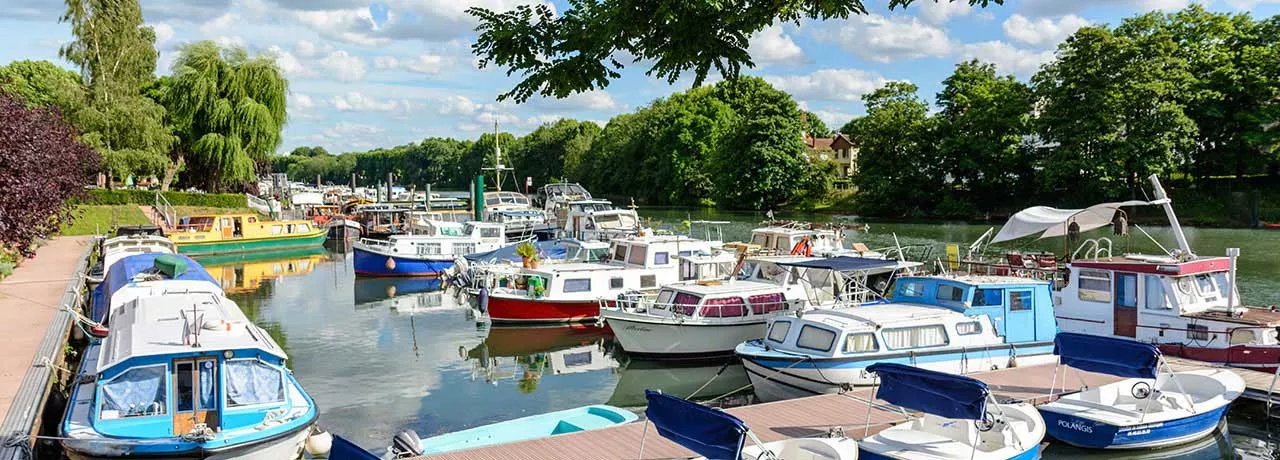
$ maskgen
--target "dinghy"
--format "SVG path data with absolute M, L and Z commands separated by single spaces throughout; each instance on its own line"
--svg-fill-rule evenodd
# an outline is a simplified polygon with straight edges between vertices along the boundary
M 986 384 L 976 379 L 893 363 L 878 363 L 868 367 L 867 371 L 875 374 L 880 383 L 876 391 L 877 398 L 907 409 L 923 412 L 922 416 L 886 429 L 859 444 L 863 459 L 995 460 L 1039 458 L 1040 443 L 1046 433 L 1044 421 L 1030 404 L 996 404 Z
M 1059 333 L 1055 340 L 1055 351 L 1061 364 L 1080 370 L 1127 378 L 1121 381 L 1086 389 L 1039 408 L 1048 426 L 1050 436 L 1072 445 L 1088 448 L 1123 449 L 1157 448 L 1189 442 L 1209 435 L 1219 426 L 1229 406 L 1244 390 L 1244 382 L 1236 373 L 1225 369 L 1206 369 L 1173 373 L 1155 345 L 1119 338 L 1073 333 Z M 1163 364 L 1164 372 L 1158 370 Z
M 591 405 L 515 419 L 423 439 L 419 439 L 415 432 L 407 430 L 397 435 L 384 458 L 404 458 L 415 457 L 548 437 L 562 434 L 600 429 L 632 422 L 638 419 L 637 415 L 629 411 L 608 405 Z
M 763 443 L 749 430 L 741 420 L 725 412 L 653 390 L 646 390 L 647 407 L 645 415 L 663 437 L 701 455 L 701 459 L 794 459 L 817 460 L 855 460 L 858 455 L 857 441 L 844 437 L 816 438 L 799 438 Z M 638 458 L 644 458 L 643 436 Z M 748 438 L 753 442 L 753 446 L 744 446 Z

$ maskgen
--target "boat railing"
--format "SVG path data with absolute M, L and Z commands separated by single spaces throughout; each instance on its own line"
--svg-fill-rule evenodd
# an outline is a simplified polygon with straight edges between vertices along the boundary
M 176 222 L 176 209 L 171 205 L 167 199 L 160 191 L 156 191 L 153 206 L 155 212 L 162 218 L 164 227 L 173 228 Z
M 1112 244 L 1111 239 L 1104 237 L 1093 239 L 1087 239 L 1072 253 L 1072 260 L 1088 260 L 1112 257 Z M 1083 251 L 1083 256 L 1080 255 Z
M 1012 266 L 1007 263 L 996 263 L 968 260 L 961 260 L 959 264 L 962 272 L 974 275 L 1009 276 L 1021 277 L 1054 282 L 1055 286 L 1060 287 L 1066 285 L 1062 267 L 1020 267 Z
M 389 241 L 385 240 L 368 238 L 360 238 L 360 244 L 373 247 L 390 248 L 394 247 L 394 244 Z
M 624 295 L 615 300 L 600 299 L 600 306 L 607 309 L 611 303 L 616 309 L 632 313 L 641 313 L 656 316 L 680 319 L 689 318 L 736 318 L 750 315 L 755 316 L 769 315 L 778 312 L 792 312 L 802 310 L 807 303 L 805 299 L 798 299 L 753 303 L 741 302 L 713 305 L 694 303 L 657 302 L 654 298 L 638 295 Z

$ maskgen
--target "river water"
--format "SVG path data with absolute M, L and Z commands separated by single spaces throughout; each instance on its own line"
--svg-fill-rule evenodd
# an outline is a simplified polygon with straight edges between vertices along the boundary
M 252 319 L 267 329 L 289 351 L 291 368 L 322 409 L 321 426 L 379 453 L 399 430 L 414 429 L 423 437 L 545 412 L 601 402 L 641 410 L 645 387 L 724 405 L 742 404 L 750 395 L 742 365 L 729 362 L 674 366 L 657 362 L 628 359 L 605 332 L 590 326 L 543 328 L 493 328 L 475 320 L 465 300 L 429 280 L 355 279 L 348 252 L 319 250 L 202 260 Z M 1216 229 L 1187 229 L 1188 240 L 1200 255 L 1224 254 L 1227 247 L 1240 247 L 1239 280 L 1241 295 L 1249 305 L 1276 305 L 1280 299 L 1280 232 Z M 1280 427 L 1269 427 L 1262 406 L 1248 403 L 1231 411 L 1229 433 L 1195 445 L 1138 458 L 1280 458 Z M 936 258 L 945 243 L 968 244 L 988 229 L 989 225 L 872 223 L 870 231 L 851 236 L 873 248 L 901 245 L 930 245 Z M 725 241 L 743 240 L 762 218 L 759 214 L 677 210 L 642 210 L 641 215 L 664 227 L 687 220 L 709 219 L 730 221 L 723 228 Z M 1052 444 L 1044 458 L 1098 457 L 1102 455 Z M 1155 252 L 1157 246 L 1135 229 L 1127 244 L 1136 251 Z M 1157 240 L 1167 247 L 1173 244 L 1167 228 L 1145 228 Z M 1007 247 L 1059 249 L 1055 242 L 1029 242 Z M 1126 243 L 1123 237 L 1114 237 L 1117 253 Z M 817 220 L 824 216 L 787 216 Z M 703 231 L 694 225 L 695 237 Z

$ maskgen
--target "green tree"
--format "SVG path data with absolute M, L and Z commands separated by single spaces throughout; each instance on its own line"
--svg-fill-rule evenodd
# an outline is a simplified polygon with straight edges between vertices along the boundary
M 60 112 L 64 120 L 72 121 L 75 114 L 84 107 L 86 100 L 85 88 L 81 82 L 80 75 L 73 71 L 67 70 L 47 61 L 19 60 L 0 68 L 0 90 L 20 98 L 30 107 L 56 107 Z
M 155 35 L 151 28 L 143 26 L 141 10 L 137 0 L 66 0 L 67 9 L 60 21 L 70 23 L 75 39 L 60 48 L 60 56 L 79 67 L 82 79 L 87 84 L 87 104 L 73 116 L 74 124 L 80 128 L 82 141 L 102 154 L 105 170 L 121 178 L 127 175 L 154 175 L 162 172 L 175 138 L 164 122 L 165 109 L 140 92 L 153 80 L 157 55 L 154 45 Z
M 634 62 L 652 62 L 648 74 L 673 83 L 685 72 L 694 72 L 694 87 L 699 86 L 713 69 L 729 80 L 736 78 L 743 67 L 755 67 L 747 50 L 751 35 L 778 21 L 799 23 L 801 19 L 846 19 L 851 15 L 868 14 L 862 0 L 785 0 L 770 2 L 712 2 L 677 0 L 574 0 L 566 11 L 558 12 L 548 5 L 522 5 L 502 14 L 475 6 L 466 11 L 479 19 L 479 36 L 473 47 L 482 67 L 493 64 L 507 68 L 508 74 L 520 74 L 522 79 L 512 90 L 500 96 L 522 102 L 535 94 L 558 97 L 607 86 L 611 80 L 619 78 L 624 65 L 618 56 L 630 55 Z M 888 0 L 888 8 L 906 7 L 915 0 Z M 969 5 L 1003 4 L 1003 0 L 968 0 Z
M 1033 103 L 1031 89 L 1011 76 L 997 76 L 995 66 L 974 60 L 958 64 L 953 74 L 943 81 L 943 87 L 935 99 L 941 113 L 937 114 L 936 135 L 937 158 L 945 167 L 945 172 L 952 180 L 952 185 L 944 199 L 950 199 L 947 207 L 955 217 L 969 217 L 979 210 L 990 210 L 990 207 L 1016 205 L 1034 179 L 1030 151 L 1024 145 L 1024 138 L 1031 133 L 1030 116 Z
M 221 48 L 211 40 L 184 45 L 175 63 L 172 82 L 161 97 L 169 111 L 180 140 L 175 153 L 176 164 L 166 176 L 165 188 L 175 171 L 189 160 L 190 178 L 209 191 L 241 189 L 255 179 L 257 170 L 266 170 L 270 161 L 269 155 L 279 146 L 286 117 L 287 82 L 271 55 L 250 56 L 240 47 Z
M 729 133 L 722 139 L 712 164 L 716 188 L 716 201 L 721 206 L 742 209 L 767 209 L 787 202 L 796 196 L 797 187 L 809 167 L 801 135 L 800 112 L 796 104 L 787 93 L 777 90 L 762 79 L 755 77 L 744 77 L 718 83 L 715 87 L 716 96 L 737 113 Z
M 903 82 L 889 82 L 883 87 L 863 96 L 868 115 L 853 120 L 849 135 L 859 141 L 858 168 L 859 174 L 853 179 L 858 188 L 858 201 L 861 211 L 874 215 L 903 216 L 930 214 L 939 202 L 938 191 L 942 189 L 942 182 L 931 137 L 934 120 L 928 116 L 928 105 L 917 96 L 918 89 L 914 84 Z
M 815 113 L 808 111 L 803 111 L 804 115 L 803 120 L 803 130 L 811 136 L 817 138 L 822 138 L 831 137 L 833 133 L 831 131 L 821 119 Z
M 327 156 L 331 154 L 323 147 L 321 146 L 308 147 L 310 146 L 300 146 L 291 151 L 288 155 L 304 156 L 304 157 Z
M 459 160 L 459 169 L 461 174 L 454 176 L 453 188 L 465 189 L 477 175 L 484 175 L 486 189 L 492 190 L 495 185 L 493 171 L 485 171 L 484 168 L 493 168 L 495 164 L 495 138 L 493 133 L 485 133 L 476 141 L 470 144 Z M 498 135 L 499 145 L 502 150 L 504 164 L 509 161 L 509 152 L 518 150 L 518 138 L 510 133 L 503 132 Z M 503 177 L 504 187 L 508 190 L 512 190 L 510 172 Z
M 580 162 L 601 130 L 594 122 L 562 119 L 552 123 L 544 124 L 522 138 L 518 144 L 518 149 L 508 149 L 518 178 L 531 177 L 536 187 L 557 180 L 566 175 L 566 162 Z M 523 183 L 517 188 L 522 188 Z

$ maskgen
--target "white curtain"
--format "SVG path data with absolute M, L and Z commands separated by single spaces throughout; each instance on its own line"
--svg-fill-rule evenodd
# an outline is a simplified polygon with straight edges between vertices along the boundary
M 283 376 L 281 370 L 256 360 L 234 360 L 226 362 L 227 378 L 227 399 L 230 406 L 248 405 L 284 401 Z
M 882 335 L 888 348 L 894 349 L 917 348 L 944 345 L 948 343 L 945 331 L 942 325 L 929 325 L 903 328 L 889 329 L 882 331 Z
M 117 411 L 120 417 L 143 415 L 165 414 L 167 406 L 165 395 L 166 366 L 160 365 L 143 367 L 133 368 L 114 378 L 102 386 L 102 391 L 104 399 L 102 406 L 104 411 Z

